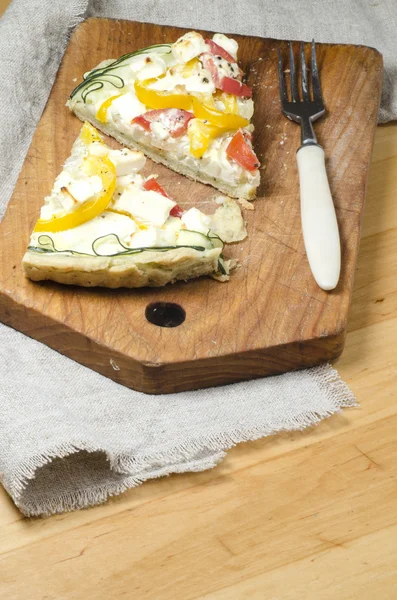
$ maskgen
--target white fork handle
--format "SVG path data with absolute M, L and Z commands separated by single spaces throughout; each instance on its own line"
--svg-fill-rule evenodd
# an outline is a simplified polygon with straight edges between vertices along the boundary
M 307 256 L 313 276 L 320 287 L 325 290 L 331 290 L 335 288 L 338 282 L 340 274 L 341 257 L 339 231 L 333 202 L 329 186 L 325 165 L 324 151 L 319 145 L 309 145 L 300 147 L 297 153 L 297 159 L 300 183 L 301 218 L 304 242 Z

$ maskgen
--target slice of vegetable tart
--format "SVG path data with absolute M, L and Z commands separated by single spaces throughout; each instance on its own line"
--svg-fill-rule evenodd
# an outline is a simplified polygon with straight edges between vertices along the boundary
M 244 239 L 246 232 L 240 209 L 235 201 L 224 197 L 218 199 L 219 206 L 213 215 L 206 215 L 195 207 L 183 210 L 161 186 L 155 176 L 144 177 L 140 172 L 147 160 L 142 152 L 128 149 L 114 150 L 107 146 L 99 134 L 89 123 L 85 122 L 60 175 L 56 178 L 51 194 L 46 198 L 30 239 L 30 244 L 23 260 L 24 273 L 32 280 L 53 280 L 60 283 L 86 286 L 125 287 L 162 286 L 170 282 L 208 275 L 227 281 L 231 262 L 223 259 L 222 253 L 226 241 L 232 242 Z
M 215 34 L 212 39 L 205 39 L 195 31 L 184 35 L 173 44 L 156 45 L 124 55 L 116 60 L 107 60 L 83 75 L 83 81 L 74 89 L 67 103 L 69 107 L 81 120 L 89 122 L 127 147 L 143 151 L 147 156 L 192 179 L 209 184 L 232 197 L 252 199 L 260 182 L 259 163 L 252 146 L 253 126 L 250 122 L 254 109 L 251 89 L 242 81 L 243 73 L 237 62 L 238 43 L 222 34 Z

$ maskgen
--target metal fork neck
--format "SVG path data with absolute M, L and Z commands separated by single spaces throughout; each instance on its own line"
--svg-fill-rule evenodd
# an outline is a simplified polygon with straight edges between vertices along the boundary
M 317 144 L 317 140 L 314 132 L 311 119 L 308 117 L 303 117 L 301 120 L 301 145 L 303 146 L 308 145 Z

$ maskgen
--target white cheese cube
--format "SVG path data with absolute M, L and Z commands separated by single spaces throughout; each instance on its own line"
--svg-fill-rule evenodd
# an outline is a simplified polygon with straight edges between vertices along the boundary
M 99 157 L 106 156 L 109 152 L 109 148 L 104 144 L 100 142 L 93 142 L 87 146 L 90 155 L 97 156 L 101 156 Z
M 196 231 L 202 233 L 207 234 L 210 229 L 211 225 L 211 217 L 203 213 L 196 208 L 191 208 L 183 214 L 181 218 L 182 222 L 188 230 L 192 231 Z
M 140 189 L 136 186 L 129 186 L 115 202 L 114 208 L 118 210 L 124 210 L 139 220 L 157 227 L 161 227 L 165 223 L 169 216 L 171 210 L 177 203 L 153 191 L 148 191 Z
M 66 185 L 67 190 L 73 197 L 73 198 L 79 202 L 84 202 L 100 192 L 101 192 L 102 188 L 102 179 L 98 175 L 94 175 L 86 179 L 78 180 L 73 180 Z
M 118 178 L 133 173 L 140 171 L 145 165 L 146 159 L 142 152 L 127 149 L 126 147 L 120 150 L 113 150 L 109 152 L 109 158 L 116 168 L 116 174 Z
M 108 118 L 112 119 L 118 115 L 121 120 L 130 124 L 133 118 L 147 112 L 145 105 L 141 103 L 133 92 L 131 91 L 115 99 L 108 110 Z
M 216 33 L 212 38 L 214 42 L 223 48 L 227 52 L 236 60 L 237 60 L 238 43 L 233 39 L 229 38 L 223 34 Z
M 196 32 L 189 32 L 178 39 L 172 46 L 172 53 L 175 59 L 179 63 L 185 63 L 205 52 L 206 52 L 206 46 L 204 38 Z

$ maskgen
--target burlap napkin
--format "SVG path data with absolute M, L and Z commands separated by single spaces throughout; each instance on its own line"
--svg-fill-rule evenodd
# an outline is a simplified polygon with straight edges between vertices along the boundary
M 4 326 L 0 326 L 1 347 L 0 475 L 4 486 L 22 512 L 28 515 L 46 515 L 96 504 L 146 480 L 171 473 L 204 470 L 217 464 L 233 444 L 282 431 L 290 431 L 307 427 L 345 407 L 355 405 L 354 396 L 329 365 L 296 373 L 219 388 L 159 397 L 142 394 L 126 389 Z M 191 27 L 283 38 L 311 39 L 314 34 L 318 41 L 361 43 L 377 47 L 384 53 L 386 76 L 380 120 L 385 121 L 397 116 L 397 55 L 394 50 L 396 23 L 394 0 L 364 2 L 359 0 L 309 1 L 284 0 L 281 4 L 268 0 L 247 2 L 159 0 L 155 2 L 122 0 L 104 1 L 15 0 L 0 22 L 0 102 L 2 114 L 0 121 L 0 208 L 3 215 L 37 123 L 45 104 L 69 35 L 75 25 L 87 16 L 107 16 Z

